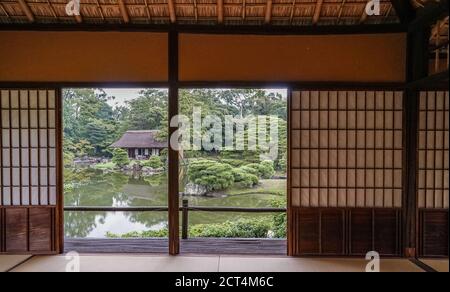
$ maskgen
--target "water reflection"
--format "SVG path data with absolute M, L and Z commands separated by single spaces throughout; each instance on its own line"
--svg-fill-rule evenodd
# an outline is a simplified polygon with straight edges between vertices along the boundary
M 167 192 L 168 186 L 166 174 L 143 178 L 134 178 L 118 172 L 104 172 L 100 170 L 85 169 L 81 170 L 66 170 L 65 177 L 65 206 L 93 206 L 116 207 L 139 206 L 167 206 Z M 155 231 L 167 228 L 168 212 L 65 212 L 65 236 L 73 238 L 104 238 L 108 232 L 115 234 L 122 234 L 137 231 L 153 230 Z M 213 197 L 188 197 L 190 204 L 197 206 L 223 206 L 246 207 L 270 207 L 270 203 L 277 195 L 255 193 L 252 193 Z M 218 223 L 242 217 L 266 216 L 268 214 L 246 214 L 199 212 L 190 212 L 189 217 L 190 225 L 209 223 Z M 285 180 L 279 180 L 281 186 L 285 185 Z M 269 184 L 274 184 L 273 180 Z

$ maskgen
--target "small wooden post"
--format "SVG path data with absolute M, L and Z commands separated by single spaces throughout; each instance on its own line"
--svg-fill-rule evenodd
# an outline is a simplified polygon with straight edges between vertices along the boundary
M 188 235 L 189 217 L 189 202 L 187 199 L 183 199 L 182 204 L 182 239 L 188 239 Z

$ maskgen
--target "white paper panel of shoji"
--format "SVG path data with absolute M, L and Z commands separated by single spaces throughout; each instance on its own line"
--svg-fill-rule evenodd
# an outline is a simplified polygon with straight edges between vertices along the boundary
M 440 209 L 448 209 L 449 202 L 449 93 L 441 91 L 439 92 L 422 92 L 420 98 L 419 135 L 419 154 L 418 195 L 418 201 L 419 208 Z
M 1 101 L 0 105 L 1 109 L 0 114 L 1 127 L 0 144 L 1 148 L 0 155 L 0 196 L 0 206 L 56 205 L 56 95 L 54 90 L 0 90 Z
M 388 91 L 299 91 L 293 93 L 291 101 L 291 181 L 293 206 L 307 207 L 399 208 L 402 204 L 402 163 L 403 93 Z

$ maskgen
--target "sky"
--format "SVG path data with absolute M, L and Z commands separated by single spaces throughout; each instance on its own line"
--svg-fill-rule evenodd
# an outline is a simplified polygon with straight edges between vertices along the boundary
M 119 106 L 124 104 L 126 100 L 131 100 L 138 97 L 140 91 L 144 89 L 142 88 L 106 88 L 102 89 L 109 95 L 107 96 L 114 96 L 117 98 L 116 99 L 109 102 L 111 106 Z M 272 93 L 278 93 L 282 95 L 283 97 L 287 97 L 287 90 L 285 89 L 266 89 L 267 92 Z

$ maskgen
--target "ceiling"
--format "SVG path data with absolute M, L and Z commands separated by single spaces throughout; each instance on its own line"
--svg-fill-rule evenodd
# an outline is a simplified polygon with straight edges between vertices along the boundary
M 65 9 L 69 0 L 0 0 L 0 24 L 17 24 L 26 23 L 49 24 L 172 24 L 181 25 L 185 24 L 214 25 L 257 25 L 290 26 L 333 25 L 384 24 L 400 23 L 392 5 L 389 0 L 381 0 L 381 15 L 368 16 L 364 11 L 369 0 L 81 0 L 81 16 L 67 16 Z

